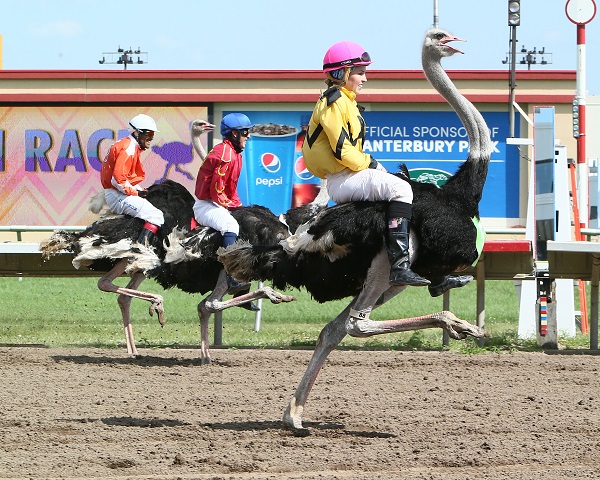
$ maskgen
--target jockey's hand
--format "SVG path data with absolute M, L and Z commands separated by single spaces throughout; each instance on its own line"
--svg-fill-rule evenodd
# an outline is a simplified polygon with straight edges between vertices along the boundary
M 368 168 L 370 169 L 374 169 L 379 170 L 386 172 L 387 171 L 383 165 L 376 160 L 371 156 L 371 161 Z
M 128 187 L 124 187 L 124 193 L 127 195 L 134 196 L 138 196 L 138 190 L 134 189 L 136 188 Z

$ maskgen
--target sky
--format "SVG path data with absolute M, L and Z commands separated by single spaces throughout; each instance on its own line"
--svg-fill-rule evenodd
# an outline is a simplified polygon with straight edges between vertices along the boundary
M 374 62 L 371 68 L 386 70 L 421 70 L 420 55 L 421 43 L 425 33 L 434 23 L 434 0 L 381 0 L 330 2 L 322 0 L 255 0 L 232 2 L 197 0 L 174 0 L 131 2 L 108 0 L 20 0 L 3 9 L 0 19 L 0 34 L 3 38 L 3 70 L 105 70 L 122 69 L 120 65 L 98 64 L 105 52 L 116 52 L 119 47 L 147 52 L 148 64 L 127 66 L 134 70 L 320 70 L 324 53 L 331 44 L 343 40 L 356 41 L 369 52 Z M 447 70 L 508 70 L 508 64 L 503 64 L 509 51 L 508 0 L 437 0 L 439 25 L 467 42 L 459 47 L 466 54 L 443 60 Z M 570 22 L 565 13 L 566 0 L 521 0 L 522 22 L 517 29 L 517 50 L 544 50 L 548 65 L 530 65 L 535 70 L 577 70 L 576 25 Z M 600 95 L 600 62 L 592 60 L 600 58 L 600 13 L 586 27 L 586 90 L 589 95 Z M 520 61 L 523 56 L 518 53 L 517 70 L 528 69 Z

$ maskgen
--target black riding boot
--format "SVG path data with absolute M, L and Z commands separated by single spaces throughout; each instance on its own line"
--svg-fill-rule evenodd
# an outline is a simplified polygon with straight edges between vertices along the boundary
M 393 201 L 389 203 L 387 214 L 388 227 L 387 238 L 387 250 L 391 265 L 390 278 L 390 285 L 396 285 L 425 286 L 430 284 L 430 281 L 421 277 L 410 269 L 409 250 L 409 242 L 411 205 L 404 202 Z
M 226 273 L 226 277 L 228 286 L 227 294 L 231 294 L 239 292 L 243 290 L 249 290 L 251 284 L 249 282 L 243 283 L 238 281 L 230 275 Z M 227 247 L 233 244 L 237 239 L 237 235 L 232 232 L 225 232 L 223 235 L 222 247 Z
M 227 294 L 232 294 L 240 292 L 244 290 L 249 291 L 250 286 L 250 282 L 243 283 L 237 280 L 230 275 L 226 274 L 227 283 L 228 287 Z M 243 292 L 246 293 L 248 292 Z
M 155 234 L 158 230 L 158 226 L 149 222 L 146 222 L 143 227 L 137 239 L 137 243 L 148 246 L 151 242 Z
M 436 297 L 441 295 L 447 291 L 453 288 L 459 288 L 468 284 L 473 280 L 473 276 L 469 275 L 461 275 L 459 276 L 448 276 L 444 277 L 442 281 L 436 285 L 429 285 L 428 289 L 432 297 Z

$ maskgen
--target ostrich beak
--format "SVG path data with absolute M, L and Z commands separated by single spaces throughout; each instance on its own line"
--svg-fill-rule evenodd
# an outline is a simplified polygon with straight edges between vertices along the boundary
M 448 45 L 449 42 L 458 41 L 465 42 L 467 41 L 460 38 L 452 36 L 448 36 L 448 37 L 442 39 L 440 42 L 441 45 L 450 50 L 454 53 L 458 53 L 465 54 L 462 51 L 450 45 Z

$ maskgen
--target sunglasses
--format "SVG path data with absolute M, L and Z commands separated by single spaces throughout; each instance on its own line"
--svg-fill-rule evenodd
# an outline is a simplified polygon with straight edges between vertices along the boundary
M 355 64 L 361 62 L 371 62 L 371 58 L 368 52 L 363 52 L 363 54 L 359 57 L 332 63 L 324 64 L 322 68 L 338 68 L 346 66 Z
M 140 130 L 140 132 L 141 134 L 146 136 L 148 138 L 146 139 L 152 140 L 154 137 L 155 132 L 151 130 Z
M 242 130 L 237 130 L 241 136 L 247 137 L 251 136 L 250 135 L 249 129 L 244 129 Z

